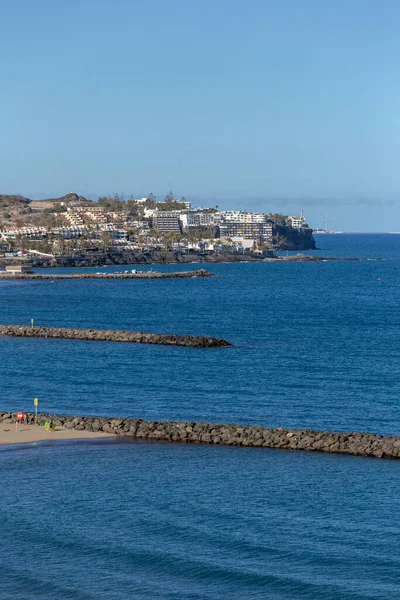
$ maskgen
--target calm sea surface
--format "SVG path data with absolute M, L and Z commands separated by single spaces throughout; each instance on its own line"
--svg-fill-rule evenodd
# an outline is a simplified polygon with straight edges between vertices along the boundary
M 88 442 L 30 446 L 0 450 L 0 567 L 2 575 L 0 599 L 80 599 L 158 598 L 162 599 L 295 598 L 392 599 L 400 596 L 400 462 L 266 450 L 133 442 Z M 33 397 L 38 396 L 41 410 L 64 414 L 120 415 L 153 419 L 197 420 L 400 434 L 400 235 L 316 235 L 319 255 L 386 259 L 351 262 L 234 264 L 209 265 L 216 278 L 181 280 L 0 282 L 0 322 L 61 326 L 112 328 L 222 336 L 235 344 L 233 348 L 208 350 L 57 340 L 0 338 L 1 409 L 31 410 Z M 191 269 L 195 265 L 152 267 L 164 271 Z

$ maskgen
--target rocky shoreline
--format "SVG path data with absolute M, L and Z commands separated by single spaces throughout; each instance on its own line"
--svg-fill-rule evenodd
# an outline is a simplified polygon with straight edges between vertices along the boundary
M 373 433 L 316 431 L 307 429 L 268 428 L 254 425 L 215 424 L 211 423 L 179 421 L 148 421 L 140 419 L 78 416 L 64 416 L 49 414 L 38 414 L 37 423 L 42 426 L 47 420 L 57 427 L 63 427 L 70 430 L 96 432 L 104 432 L 124 437 L 157 441 L 221 445 L 323 452 L 367 457 L 400 459 L 400 436 L 385 436 Z M 15 417 L 9 412 L 0 412 L 0 423 L 15 423 Z M 35 414 L 29 413 L 27 417 L 29 423 L 35 423 Z
M 215 276 L 214 274 L 203 269 L 193 271 L 164 273 L 151 271 L 134 273 L 81 273 L 59 274 L 42 274 L 32 273 L 18 274 L 6 272 L 0 272 L 0 279 L 23 280 L 40 280 L 79 279 L 161 279 L 184 278 L 206 278 Z
M 353 261 L 374 260 L 384 260 L 379 258 L 373 259 L 368 259 L 353 257 L 333 257 L 313 256 L 301 254 L 295 254 L 297 255 L 292 255 L 273 258 L 269 258 L 267 257 L 263 259 L 263 262 L 322 262 L 334 261 L 339 262 Z
M 49 338 L 94 341 L 152 344 L 178 346 L 182 346 L 194 348 L 212 348 L 231 347 L 230 343 L 223 339 L 206 336 L 160 334 L 114 330 L 101 330 L 77 328 L 64 328 L 14 325 L 6 325 L 2 324 L 0 327 L 0 335 L 12 337 Z
M 23 265 L 32 268 L 92 268 L 108 266 L 121 267 L 128 265 L 184 264 L 215 264 L 245 262 L 245 263 L 254 262 L 260 263 L 267 262 L 285 263 L 290 262 L 320 262 L 335 261 L 344 262 L 348 261 L 385 260 L 381 258 L 339 257 L 330 257 L 315 255 L 306 255 L 302 253 L 286 256 L 278 256 L 271 252 L 268 256 L 257 254 L 233 254 L 229 253 L 219 254 L 215 253 L 206 255 L 193 253 L 185 254 L 174 252 L 146 253 L 135 254 L 131 253 L 90 255 L 86 256 L 68 256 L 51 258 L 47 257 L 42 257 L 31 259 L 16 257 L 0 258 L 0 268 L 9 265 Z M 168 276 L 177 276 L 171 274 Z
M 27 265 L 33 268 L 88 267 L 139 265 L 170 264 L 182 264 L 203 263 L 214 264 L 230 262 L 261 262 L 265 256 L 254 254 L 211 253 L 168 251 L 135 251 L 83 253 L 72 256 L 64 256 L 50 257 L 40 256 L 33 258 L 26 259 L 8 257 L 0 258 L 0 267 L 12 264 L 22 264 Z M 273 253 L 270 253 L 272 257 L 277 256 Z

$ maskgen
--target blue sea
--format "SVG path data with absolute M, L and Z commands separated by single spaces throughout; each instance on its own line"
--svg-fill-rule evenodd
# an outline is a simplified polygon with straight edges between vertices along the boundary
M 241 599 L 390 599 L 400 597 L 400 462 L 288 451 L 106 440 L 33 445 L 0 448 L 0 573 L 0 599 Z M 162 333 L 210 334 L 230 340 L 235 346 L 224 349 L 193 349 L 62 340 L 0 338 L 1 410 L 33 410 L 33 397 L 38 397 L 41 412 L 238 423 L 331 430 L 400 434 L 400 236 L 386 234 L 316 235 L 319 256 L 368 258 L 372 260 L 310 263 L 246 263 L 205 265 L 217 276 L 211 279 L 0 281 L 0 322 L 28 324 L 33 317 L 37 325 L 128 329 Z M 193 265 L 156 265 L 154 270 L 171 271 L 197 268 Z

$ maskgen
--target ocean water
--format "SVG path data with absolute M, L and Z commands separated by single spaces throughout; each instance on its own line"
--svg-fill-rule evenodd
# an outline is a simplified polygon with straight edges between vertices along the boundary
M 50 598 L 73 599 L 139 598 L 192 599 L 397 598 L 400 592 L 399 462 L 274 450 L 108 441 L 91 443 L 40 444 L 0 449 L 0 571 L 2 575 L 0 599 Z M 395 235 L 321 235 L 316 238 L 321 255 L 381 258 L 385 260 L 281 264 L 222 264 L 207 267 L 218 276 L 211 279 L 144 281 L 89 281 L 0 282 L 0 323 L 29 323 L 32 317 L 40 325 L 98 327 L 222 336 L 234 344 L 234 348 L 206 350 L 73 341 L 0 338 L 1 409 L 30 410 L 34 396 L 39 397 L 40 410 L 66 414 L 104 414 L 159 419 L 183 419 L 400 434 L 400 318 L 398 308 L 400 280 L 400 237 Z M 166 271 L 190 269 L 193 265 L 154 267 Z

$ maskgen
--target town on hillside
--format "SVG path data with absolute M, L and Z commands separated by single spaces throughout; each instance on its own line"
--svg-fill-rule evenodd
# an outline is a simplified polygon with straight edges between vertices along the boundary
M 55 199 L 33 200 L 22 196 L 0 195 L 0 252 L 4 256 L 71 256 L 78 252 L 142 251 L 151 249 L 187 252 L 252 254 L 267 255 L 275 250 L 306 250 L 315 248 L 314 237 L 302 211 L 300 216 L 290 216 L 249 212 L 242 210 L 221 210 L 217 207 L 194 207 L 184 198 L 177 200 L 171 192 L 160 202 L 151 193 L 148 197 L 126 199 L 121 195 L 105 196 L 93 201 L 73 193 Z

